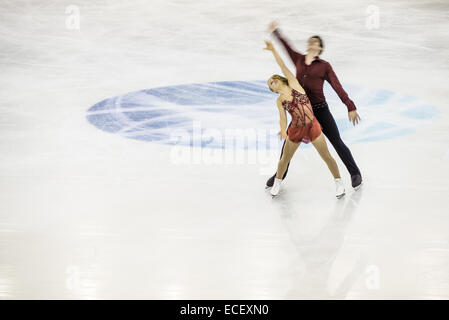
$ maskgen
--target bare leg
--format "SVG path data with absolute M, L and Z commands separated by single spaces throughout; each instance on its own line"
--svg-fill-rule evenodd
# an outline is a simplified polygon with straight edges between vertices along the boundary
M 281 180 L 286 170 L 288 165 L 294 154 L 297 148 L 299 147 L 300 143 L 301 142 L 297 143 L 292 142 L 287 136 L 287 139 L 284 147 L 282 156 L 280 160 L 279 160 L 277 172 L 275 177 Z
M 337 164 L 335 160 L 330 153 L 327 146 L 323 133 L 321 133 L 319 137 L 312 141 L 312 143 L 318 152 L 321 157 L 326 163 L 334 178 L 340 178 L 340 175 L 339 170 Z

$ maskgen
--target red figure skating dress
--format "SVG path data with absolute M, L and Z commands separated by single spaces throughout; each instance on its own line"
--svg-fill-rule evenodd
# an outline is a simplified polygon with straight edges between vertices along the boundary
M 296 143 L 301 142 L 308 143 L 316 139 L 321 134 L 321 126 L 315 116 L 314 116 L 311 104 L 306 94 L 301 93 L 292 88 L 292 93 L 293 101 L 282 101 L 282 106 L 290 113 L 292 120 L 287 132 L 288 136 L 291 141 Z

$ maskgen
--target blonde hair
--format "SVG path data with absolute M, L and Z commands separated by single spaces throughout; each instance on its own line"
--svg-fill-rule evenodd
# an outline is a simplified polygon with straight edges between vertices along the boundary
M 288 79 L 284 77 L 277 74 L 274 75 L 270 77 L 281 81 L 286 85 L 288 86 L 289 85 L 288 80 Z M 274 92 L 270 87 L 269 89 L 273 92 Z

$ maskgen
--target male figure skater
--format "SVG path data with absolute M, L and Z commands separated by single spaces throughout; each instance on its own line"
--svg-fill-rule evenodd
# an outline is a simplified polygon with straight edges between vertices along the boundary
M 323 88 L 324 80 L 328 81 L 348 110 L 348 118 L 354 125 L 358 124 L 360 117 L 357 112 L 354 103 L 348 96 L 342 87 L 336 75 L 331 66 L 327 61 L 320 59 L 319 55 L 322 53 L 324 46 L 322 39 L 318 36 L 313 36 L 308 39 L 307 48 L 307 52 L 305 55 L 292 49 L 287 40 L 282 35 L 277 27 L 277 23 L 273 22 L 269 25 L 268 32 L 274 35 L 282 44 L 287 51 L 296 68 L 296 77 L 311 101 L 314 114 L 321 126 L 324 134 L 331 143 L 350 174 L 352 187 L 357 190 L 361 186 L 362 180 L 361 174 L 348 147 L 344 143 L 341 138 L 338 128 L 329 108 L 323 93 Z M 272 187 L 276 174 L 266 181 L 267 187 Z M 282 178 L 285 179 L 288 171 L 288 166 Z M 281 158 L 285 144 L 285 139 L 281 153 Z

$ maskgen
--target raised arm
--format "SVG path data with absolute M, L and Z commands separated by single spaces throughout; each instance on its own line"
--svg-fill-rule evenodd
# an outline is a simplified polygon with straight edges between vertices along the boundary
M 329 63 L 327 63 L 325 75 L 325 80 L 329 82 L 332 87 L 339 97 L 342 102 L 347 106 L 348 112 L 355 110 L 356 110 L 356 107 L 354 103 L 349 97 L 348 95 L 343 88 L 336 75 L 333 69 Z
M 304 55 L 303 54 L 293 49 L 289 42 L 282 34 L 278 28 L 275 28 L 271 33 L 280 41 L 288 53 L 293 63 L 296 65 L 298 59 L 302 57 Z M 276 26 L 274 25 L 272 24 L 272 26 Z
M 270 41 L 265 40 L 266 46 L 265 50 L 268 50 L 272 52 L 274 56 L 276 61 L 280 67 L 285 77 L 287 78 L 289 85 L 297 90 L 302 93 L 305 93 L 305 91 L 299 83 L 297 79 L 293 73 L 288 69 L 282 59 L 278 53 L 275 49 L 273 45 Z

